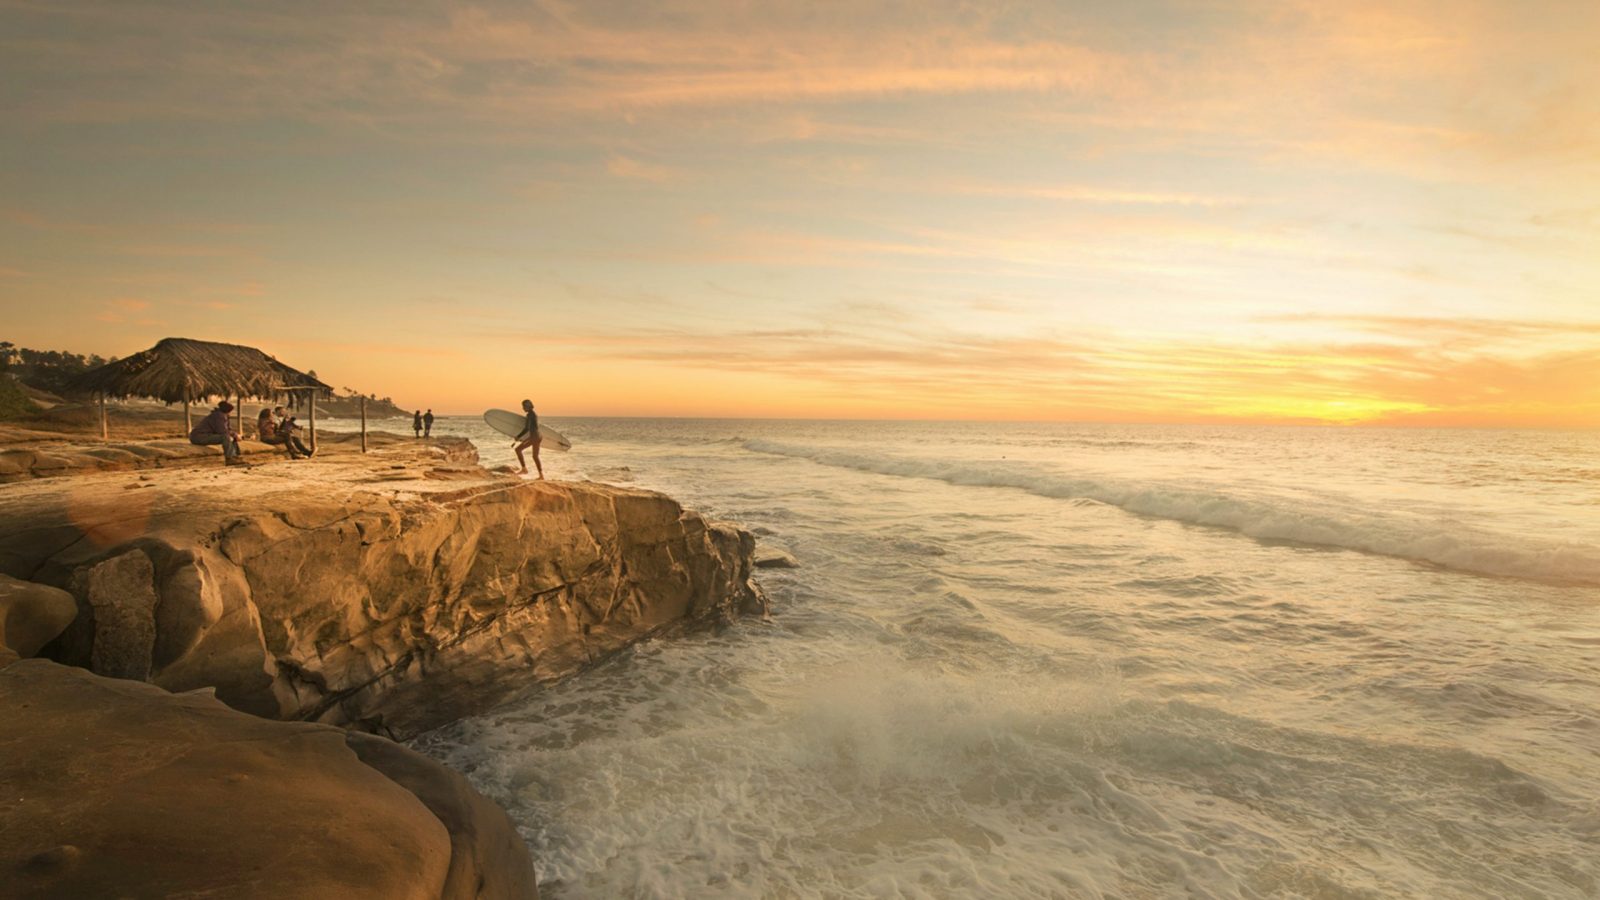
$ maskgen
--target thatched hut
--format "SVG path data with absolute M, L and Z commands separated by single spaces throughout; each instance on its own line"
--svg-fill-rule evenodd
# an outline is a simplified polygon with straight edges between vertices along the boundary
M 165 338 L 150 348 L 85 373 L 77 379 L 76 386 L 99 397 L 102 409 L 102 436 L 107 432 L 103 406 L 106 398 L 143 397 L 184 404 L 186 428 L 190 427 L 190 403 L 211 398 L 274 398 L 308 394 L 310 398 L 331 396 L 334 389 L 311 376 L 290 367 L 254 347 L 179 338 Z M 315 404 L 311 404 L 311 436 L 314 441 Z M 241 415 L 243 403 L 236 403 Z

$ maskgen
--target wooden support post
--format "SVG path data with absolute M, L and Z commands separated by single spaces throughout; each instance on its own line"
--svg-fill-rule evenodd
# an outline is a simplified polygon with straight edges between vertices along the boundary
M 109 438 L 107 401 L 105 393 L 99 394 L 99 407 L 101 431 L 103 441 L 108 441 Z
M 315 399 L 315 391 L 308 392 L 309 400 L 309 432 L 310 448 L 314 454 L 317 450 Z
M 242 437 L 243 400 L 242 396 L 236 397 L 235 418 L 235 426 L 234 431 Z
M 368 450 L 367 423 L 366 397 L 362 396 L 360 400 L 361 434 L 361 452 L 365 454 Z
M 184 435 L 187 436 L 193 429 L 191 411 L 191 404 L 190 400 L 186 398 L 184 402 L 184 425 L 185 431 Z

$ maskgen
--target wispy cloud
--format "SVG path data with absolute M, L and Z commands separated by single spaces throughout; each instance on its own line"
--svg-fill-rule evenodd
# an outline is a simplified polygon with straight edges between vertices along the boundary
M 618 178 L 650 182 L 660 184 L 679 180 L 684 177 L 684 173 L 666 166 L 659 165 L 619 155 L 614 155 L 606 160 L 606 171 L 611 175 Z
M 1510 343 L 1524 347 L 1543 345 L 1552 340 L 1573 339 L 1589 343 L 1600 342 L 1600 321 L 1579 321 L 1371 315 L 1302 313 L 1256 317 L 1261 322 L 1341 328 L 1368 333 L 1400 344 L 1447 348 L 1462 346 L 1477 347 Z
M 957 185 L 950 188 L 953 192 L 987 196 L 1022 197 L 1100 205 L 1204 207 L 1223 207 L 1240 206 L 1252 201 L 1238 196 L 1200 194 L 1176 191 L 1141 190 L 1083 184 L 1079 185 L 992 185 Z
M 127 324 L 144 327 L 162 325 L 162 320 L 145 314 L 151 309 L 152 305 L 149 301 L 140 298 L 128 297 L 119 297 L 105 302 L 101 310 L 93 317 L 99 322 L 118 325 Z
M 77 221 L 45 215 L 27 209 L 6 209 L 0 215 L 6 220 L 30 230 L 49 232 L 64 232 L 82 234 L 101 234 L 109 230 L 104 224 L 91 222 Z

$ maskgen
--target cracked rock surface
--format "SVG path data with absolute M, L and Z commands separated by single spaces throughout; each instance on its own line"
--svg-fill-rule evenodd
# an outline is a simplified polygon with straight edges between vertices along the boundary
M 0 490 L 0 573 L 69 591 L 78 615 L 40 655 L 112 677 L 143 680 L 177 692 L 210 686 L 231 707 L 271 718 L 313 720 L 405 737 L 488 707 L 532 683 L 563 677 L 642 638 L 695 624 L 721 623 L 765 605 L 750 577 L 753 538 L 737 528 L 708 521 L 658 493 L 591 483 L 529 482 L 478 469 L 471 444 L 452 445 L 390 445 L 368 455 L 344 455 L 241 469 L 197 468 L 31 480 Z

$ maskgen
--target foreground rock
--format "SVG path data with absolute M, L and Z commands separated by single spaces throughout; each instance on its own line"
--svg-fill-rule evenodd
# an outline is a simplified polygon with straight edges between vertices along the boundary
M 458 775 L 385 739 L 307 723 L 272 722 L 236 712 L 201 694 L 174 695 L 146 684 L 108 679 L 42 660 L 23 660 L 0 670 L 0 786 L 0 892 L 9 897 L 449 898 L 520 898 L 536 896 L 530 859 L 505 814 L 472 791 Z
M 31 657 L 62 632 L 73 621 L 78 611 L 73 595 L 61 590 L 0 575 L 0 667 L 19 658 Z
M 753 537 L 732 527 L 707 522 L 662 494 L 595 484 L 532 482 L 492 475 L 436 447 L 408 444 L 373 453 L 241 469 L 205 468 L 28 481 L 0 491 L 0 572 L 71 592 L 78 616 L 43 655 L 114 677 L 145 680 L 177 692 L 210 686 L 230 706 L 272 718 L 313 720 L 407 736 L 488 707 L 529 684 L 569 674 L 635 641 L 692 624 L 724 622 L 765 603 L 750 578 Z

